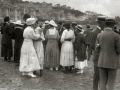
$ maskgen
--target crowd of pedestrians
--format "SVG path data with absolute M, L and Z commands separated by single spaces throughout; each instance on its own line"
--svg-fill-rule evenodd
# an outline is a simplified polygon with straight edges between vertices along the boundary
M 113 18 L 103 16 L 99 16 L 96 20 L 98 24 L 95 29 L 92 29 L 90 24 L 86 24 L 86 30 L 83 29 L 83 26 L 78 24 L 74 22 L 73 23 L 69 22 L 61 23 L 63 22 L 56 23 L 56 22 L 52 20 L 48 21 L 45 21 L 43 25 L 39 26 L 39 21 L 35 18 L 31 18 L 30 15 L 26 14 L 28 15 L 24 15 L 24 24 L 19 20 L 15 22 L 10 23 L 10 19 L 7 15 L 4 19 L 4 22 L 1 27 L 2 40 L 1 41 L 1 57 L 4 57 L 4 61 L 10 61 L 8 62 L 14 61 L 19 68 L 19 71 L 23 74 L 21 75 L 26 75 L 32 77 L 37 77 L 36 71 L 39 71 L 41 76 L 43 75 L 43 71 L 45 67 L 52 71 L 53 70 L 57 70 L 55 71 L 62 69 L 65 74 L 73 73 L 73 69 L 77 69 L 77 74 L 81 74 L 84 73 L 84 68 L 89 66 L 88 65 L 88 60 L 93 60 L 94 65 L 93 84 L 93 90 L 98 90 L 99 87 L 100 89 L 101 90 L 114 90 L 114 84 L 117 71 L 120 67 L 119 55 L 120 53 L 120 38 L 119 34 L 120 34 L 119 30 L 117 30 L 117 25 L 115 19 Z M 12 39 L 15 40 L 14 47 L 14 54 L 13 53 L 13 47 Z M 13 55 L 15 55 L 14 56 L 14 60 L 10 59 Z M 109 89 L 106 89 L 106 85 L 107 87 Z M 93 56 L 92 58 L 90 57 Z

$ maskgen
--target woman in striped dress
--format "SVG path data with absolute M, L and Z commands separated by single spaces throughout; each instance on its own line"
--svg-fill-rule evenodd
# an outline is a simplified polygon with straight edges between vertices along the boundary
M 51 20 L 49 24 L 50 25 L 50 29 L 48 29 L 46 33 L 45 38 L 47 41 L 46 49 L 45 54 L 45 66 L 49 68 L 51 70 L 53 70 L 54 67 L 57 71 L 58 70 L 59 62 L 59 49 L 58 44 L 59 38 L 59 34 L 55 27 L 57 26 L 55 22 L 52 20 Z

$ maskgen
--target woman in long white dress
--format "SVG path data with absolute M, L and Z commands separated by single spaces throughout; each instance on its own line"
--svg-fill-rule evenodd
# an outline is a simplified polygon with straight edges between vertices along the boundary
M 25 29 L 23 35 L 24 39 L 23 44 L 21 48 L 21 52 L 20 61 L 19 71 L 22 72 L 22 75 L 27 75 L 32 77 L 36 77 L 37 76 L 33 74 L 33 71 L 40 70 L 40 67 L 37 55 L 35 49 L 33 45 L 33 40 L 37 40 L 41 37 L 40 36 L 39 34 L 35 34 L 34 29 L 35 29 L 37 25 L 36 22 L 37 20 L 34 18 L 28 18 L 26 22 L 27 26 L 28 25 Z
M 43 74 L 43 70 L 44 60 L 44 50 L 42 41 L 44 41 L 45 40 L 43 32 L 43 31 L 44 30 L 39 27 L 38 27 L 35 29 L 35 33 L 40 35 L 40 38 L 42 39 L 36 40 L 34 41 L 34 45 L 38 58 L 41 70 L 40 68 L 40 76 L 44 75 Z
M 73 43 L 75 40 L 75 36 L 73 30 L 71 30 L 70 25 L 69 23 L 65 25 L 66 29 L 66 30 L 63 31 L 61 38 L 62 45 L 61 49 L 60 64 L 61 66 L 65 67 L 65 73 L 68 73 L 72 71 L 72 67 L 74 64 L 74 52 Z

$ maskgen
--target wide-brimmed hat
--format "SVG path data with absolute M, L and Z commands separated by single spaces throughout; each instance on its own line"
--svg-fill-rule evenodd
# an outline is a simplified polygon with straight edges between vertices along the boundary
M 15 24 L 18 25 L 24 25 L 20 22 L 22 21 L 16 21 Z
M 108 17 L 105 19 L 105 23 L 109 23 L 107 22 L 115 24 L 118 22 L 116 22 L 114 17 Z
M 81 31 L 83 28 L 81 25 L 77 25 L 76 28 Z
M 57 27 L 57 25 L 52 19 L 49 23 L 49 25 L 51 25 L 55 27 Z
M 32 25 L 36 23 L 35 22 L 38 20 L 35 18 L 28 18 L 26 21 L 27 26 L 28 25 Z
M 45 24 L 49 24 L 49 21 L 45 21 Z
M 98 22 L 104 22 L 106 18 L 106 16 L 98 16 L 96 20 Z

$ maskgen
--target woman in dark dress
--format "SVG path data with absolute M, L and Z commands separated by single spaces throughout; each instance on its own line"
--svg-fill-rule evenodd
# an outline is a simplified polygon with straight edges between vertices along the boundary
M 86 57 L 87 59 L 86 54 L 85 44 L 84 35 L 82 31 L 82 26 L 81 25 L 77 25 L 76 28 L 77 28 L 75 32 L 76 36 L 75 45 L 74 43 L 75 47 L 75 68 L 79 69 L 80 70 L 76 73 L 79 74 L 79 73 L 82 74 L 83 72 L 83 68 L 87 66 L 87 62 Z
M 11 29 L 9 22 L 9 18 L 7 15 L 4 19 L 4 22 L 2 27 L 1 28 L 2 39 L 1 42 L 2 46 L 1 44 L 1 57 L 4 57 L 4 60 L 6 61 L 8 61 L 6 60 L 11 61 L 11 57 L 13 56 L 12 48 L 12 44 L 11 33 L 12 32 Z

